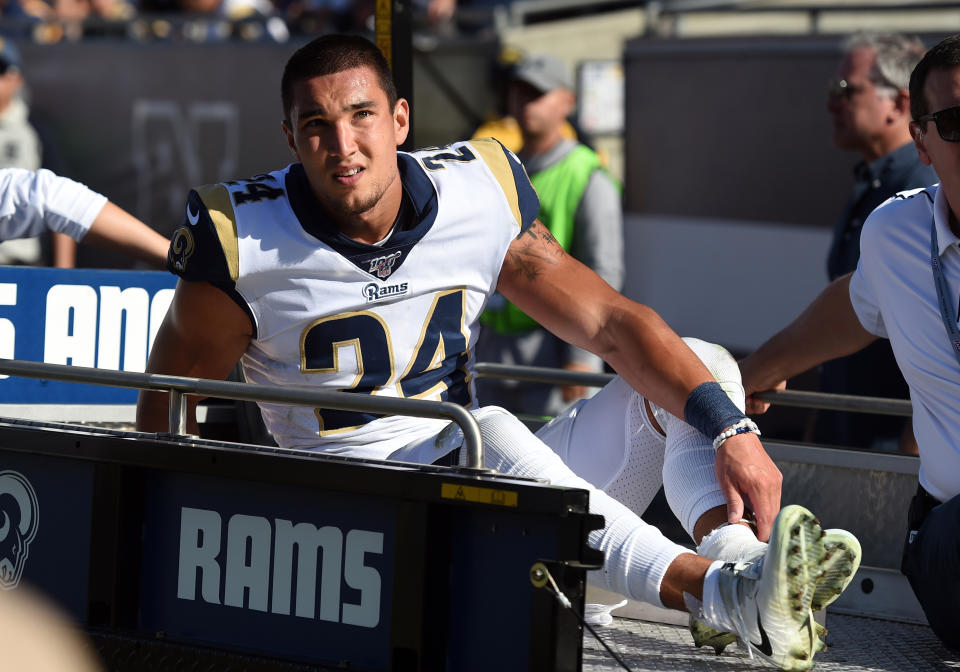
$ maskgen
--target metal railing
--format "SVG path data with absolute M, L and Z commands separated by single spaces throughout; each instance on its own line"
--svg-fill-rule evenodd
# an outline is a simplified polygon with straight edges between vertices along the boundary
M 463 407 L 453 403 L 359 394 L 318 389 L 312 386 L 300 385 L 283 387 L 155 374 L 129 372 L 5 359 L 0 358 L 0 374 L 164 392 L 169 393 L 168 422 L 170 434 L 186 435 L 186 396 L 192 395 L 258 402 L 283 403 L 342 410 L 448 419 L 458 424 L 463 432 L 468 469 L 483 469 L 483 448 L 479 427 L 471 414 Z M 906 400 L 790 390 L 774 390 L 756 395 L 776 405 L 910 417 L 912 413 L 911 401 Z M 478 376 L 559 385 L 567 384 L 601 387 L 613 378 L 614 374 L 576 372 L 560 369 L 477 362 L 475 366 Z
M 21 361 L 0 358 L 0 373 L 15 376 L 166 392 L 170 394 L 169 409 L 169 430 L 171 434 L 186 435 L 186 395 L 209 396 L 238 400 L 282 403 L 342 410 L 448 419 L 458 424 L 463 433 L 467 460 L 467 468 L 479 470 L 483 468 L 483 447 L 479 427 L 467 409 L 453 403 L 377 396 L 325 390 L 305 385 L 298 385 L 282 387 L 155 374 L 128 372 L 64 365 Z
M 938 12 L 956 10 L 959 4 L 954 0 L 921 0 L 900 3 L 868 2 L 851 3 L 845 2 L 822 3 L 798 0 L 794 2 L 760 3 L 741 0 L 648 0 L 638 3 L 632 3 L 622 0 L 515 0 L 494 7 L 493 18 L 498 30 L 553 20 L 628 9 L 642 10 L 646 18 L 648 35 L 681 37 L 675 24 L 675 20 L 685 16 L 707 13 L 749 15 L 800 14 L 806 16 L 805 29 L 796 32 L 811 34 L 823 33 L 824 17 L 841 14 L 858 14 L 871 17 L 908 12 Z M 931 24 L 931 30 L 936 30 L 936 24 Z
M 774 390 L 760 393 L 755 396 L 777 405 L 828 410 L 856 412 L 911 417 L 912 413 L 912 403 L 908 400 L 792 390 Z M 615 374 L 577 372 L 550 368 L 496 364 L 492 363 L 478 363 L 475 368 L 481 377 L 496 378 L 561 385 L 565 384 L 601 387 L 613 378 Z

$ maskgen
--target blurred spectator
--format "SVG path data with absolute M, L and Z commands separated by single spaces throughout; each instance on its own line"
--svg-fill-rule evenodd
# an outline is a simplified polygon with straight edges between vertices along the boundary
M 311 35 L 324 32 L 336 31 L 341 32 L 359 32 L 373 30 L 373 17 L 375 10 L 375 0 L 280 0 L 276 7 L 281 11 L 291 26 L 295 26 L 298 33 Z
M 612 177 L 603 169 L 595 152 L 583 144 L 564 136 L 564 126 L 576 103 L 571 74 L 562 62 L 548 54 L 527 57 L 513 70 L 508 91 L 508 112 L 518 122 L 522 137 L 519 155 L 540 198 L 539 218 L 566 251 L 594 270 L 618 291 L 624 277 L 622 217 L 620 191 Z M 572 371 L 601 372 L 604 364 L 599 357 L 565 343 L 545 330 L 515 306 L 496 293 L 481 318 L 484 327 L 477 345 L 477 360 L 532 366 L 562 367 Z M 524 414 L 553 415 L 586 393 L 586 388 L 578 386 L 555 387 L 481 378 L 477 395 L 485 402 L 503 406 Z
M 31 171 L 46 167 L 58 172 L 64 172 L 52 143 L 31 118 L 29 108 L 23 95 L 25 81 L 22 72 L 22 60 L 18 49 L 12 41 L 0 37 L 0 119 L 0 168 L 23 168 Z M 62 268 L 71 268 L 75 266 L 76 252 L 76 242 L 68 236 L 58 233 L 51 233 L 47 239 L 50 243 L 48 252 L 42 242 L 46 235 L 0 242 L 0 265 L 44 265 L 48 257 L 53 265 Z
M 19 51 L 12 41 L 0 37 L 0 168 L 23 168 L 34 171 L 41 167 L 42 147 L 39 136 L 29 119 L 29 108 L 22 95 L 24 80 L 21 69 L 22 65 Z M 18 240 L 0 242 L 0 264 L 38 265 L 42 263 L 42 254 L 40 238 L 34 237 Z
M 60 22 L 78 24 L 91 19 L 98 19 L 112 21 L 122 21 L 130 19 L 134 13 L 133 6 L 122 0 L 52 0 L 53 9 L 56 17 Z
M 284 42 L 289 39 L 290 34 L 286 23 L 280 16 L 270 0 L 140 0 L 138 10 L 144 14 L 183 14 L 182 31 L 187 39 L 198 42 L 219 41 L 236 37 L 246 41 L 262 40 Z M 155 31 L 155 37 L 164 37 Z
M 15 21 L 28 21 L 34 19 L 48 19 L 53 17 L 52 7 L 43 0 L 0 0 L 0 18 Z M 7 26 L 4 26 L 4 34 L 8 33 Z
M 491 29 L 494 24 L 494 9 L 498 6 L 506 6 L 510 5 L 510 0 L 414 0 L 414 7 L 423 22 L 430 28 L 440 33 L 453 34 L 458 32 L 467 33 L 473 33 Z
M 843 47 L 844 54 L 834 79 L 829 83 L 827 107 L 833 123 L 833 142 L 838 148 L 857 152 L 861 159 L 854 168 L 855 182 L 853 192 L 835 229 L 827 263 L 828 274 L 831 281 L 856 269 L 860 255 L 860 232 L 865 219 L 877 206 L 898 192 L 913 188 L 927 186 L 939 181 L 933 169 L 920 162 L 909 131 L 910 113 L 909 76 L 926 49 L 918 38 L 892 34 L 858 33 L 848 38 Z M 894 358 L 889 341 L 881 339 L 856 354 L 824 364 L 821 377 L 821 391 L 834 393 L 899 398 L 908 398 L 909 391 Z M 861 447 L 893 448 L 900 445 L 901 451 L 915 453 L 917 448 L 908 422 L 898 418 L 818 411 L 812 439 L 816 442 Z
M 514 71 L 524 56 L 523 52 L 508 46 L 502 49 L 493 65 L 492 79 L 497 89 L 497 108 L 499 115 L 488 119 L 475 130 L 472 137 L 477 138 L 494 137 L 514 153 L 519 153 L 523 145 L 523 135 L 518 121 L 506 111 L 508 104 L 507 99 Z M 565 120 L 561 128 L 561 134 L 565 139 L 578 140 L 578 134 L 569 120 Z

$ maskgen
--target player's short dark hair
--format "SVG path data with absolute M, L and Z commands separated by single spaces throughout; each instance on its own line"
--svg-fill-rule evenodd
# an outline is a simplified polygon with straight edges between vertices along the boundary
M 929 105 L 924 95 L 925 84 L 930 71 L 960 66 L 960 35 L 953 35 L 943 40 L 926 52 L 924 56 L 912 72 L 909 85 L 910 97 L 910 109 L 912 118 L 916 120 L 920 117 L 929 113 Z
M 295 83 L 308 79 L 338 73 L 352 68 L 369 67 L 376 73 L 381 89 L 385 92 L 391 111 L 395 107 L 398 97 L 395 84 L 388 63 L 379 48 L 368 40 L 360 36 L 340 34 L 329 34 L 318 37 L 296 51 L 286 63 L 281 82 L 281 92 L 284 115 L 289 124 L 290 111 L 292 104 L 292 90 Z

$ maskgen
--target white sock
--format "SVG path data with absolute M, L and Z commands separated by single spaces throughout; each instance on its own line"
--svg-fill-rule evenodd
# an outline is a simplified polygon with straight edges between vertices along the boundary
M 590 492 L 589 506 L 590 512 L 601 514 L 605 521 L 604 529 L 591 531 L 588 536 L 588 545 L 603 552 L 605 560 L 602 570 L 588 572 L 588 581 L 628 597 L 658 606 L 663 606 L 659 596 L 661 584 L 668 568 L 677 556 L 691 551 L 666 539 L 657 528 L 646 523 L 622 504 L 573 473 L 557 454 L 527 429 L 515 416 L 498 407 L 486 407 L 472 411 L 478 422 L 485 447 L 484 466 L 505 474 L 547 479 L 552 484 L 585 489 Z
M 689 613 L 699 618 L 702 618 L 702 608 L 703 604 L 701 600 L 698 599 L 694 596 L 684 591 L 682 594 L 685 606 L 688 612 Z
M 735 632 L 735 627 L 730 618 L 719 592 L 719 570 L 725 564 L 721 561 L 715 561 L 708 568 L 704 578 L 703 587 L 703 596 L 701 612 L 704 620 L 712 627 L 723 632 Z
M 733 562 L 752 559 L 766 552 L 767 544 L 758 540 L 752 530 L 744 525 L 736 524 L 731 525 L 725 523 L 704 536 L 697 549 L 697 553 L 712 560 L 717 560 L 727 562 Z

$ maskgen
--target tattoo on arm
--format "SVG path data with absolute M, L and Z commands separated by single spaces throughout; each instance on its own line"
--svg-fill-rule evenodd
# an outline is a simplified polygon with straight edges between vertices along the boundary
M 508 257 L 518 272 L 524 275 L 527 280 L 536 280 L 542 273 L 544 264 L 557 264 L 566 253 L 551 233 L 542 223 L 537 220 L 529 227 L 518 235 L 510 249 Z

